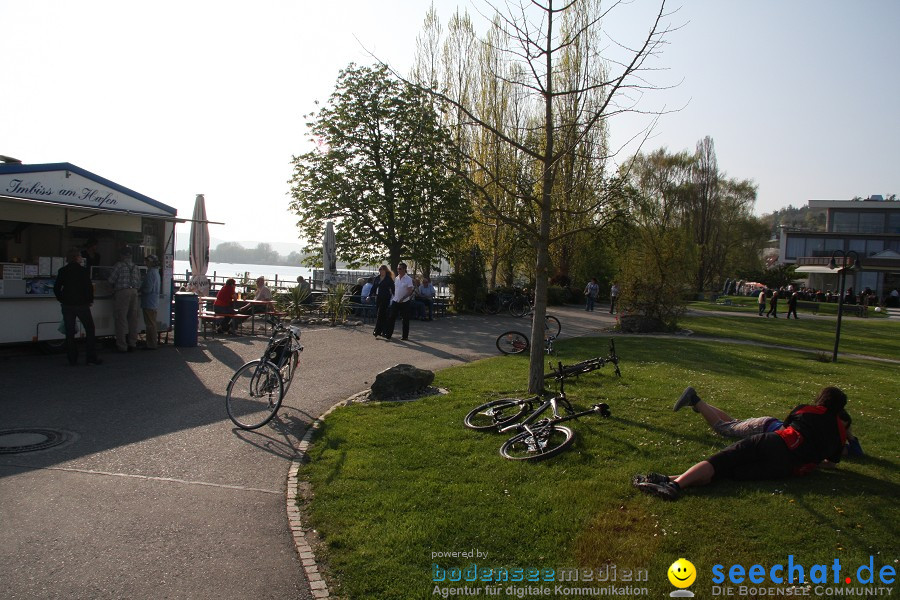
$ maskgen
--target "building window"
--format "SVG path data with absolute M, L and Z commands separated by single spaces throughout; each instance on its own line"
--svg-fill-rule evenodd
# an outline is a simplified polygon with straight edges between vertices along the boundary
M 830 253 L 825 253 L 825 242 L 824 238 L 807 238 L 806 243 L 805 252 L 802 256 L 812 257 L 830 255 Z
M 840 238 L 827 238 L 825 241 L 825 250 L 830 253 L 836 250 L 844 250 L 845 240 Z
M 785 260 L 795 260 L 799 257 L 805 256 L 804 254 L 805 242 L 805 238 L 792 236 L 789 236 L 787 240 L 785 252 L 786 254 Z
M 878 253 L 882 252 L 884 248 L 884 240 L 866 240 L 866 256 L 871 256 Z
M 862 239 L 851 239 L 849 242 L 849 249 L 858 253 L 859 255 L 864 256 L 866 249 L 866 240 Z
M 885 228 L 885 214 L 881 212 L 868 212 L 859 214 L 859 233 L 883 233 Z
M 854 233 L 858 232 L 858 213 L 841 211 L 837 211 L 832 214 L 831 232 Z
M 900 233 L 900 211 L 895 211 L 888 214 L 886 231 L 889 233 Z

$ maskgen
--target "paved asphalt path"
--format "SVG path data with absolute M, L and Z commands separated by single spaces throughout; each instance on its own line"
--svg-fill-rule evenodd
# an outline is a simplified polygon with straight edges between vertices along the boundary
M 65 431 L 71 438 L 60 446 L 32 452 L 0 455 L 0 596 L 7 599 L 206 598 L 257 598 L 306 599 L 312 597 L 294 548 L 285 511 L 286 475 L 296 447 L 308 424 L 335 403 L 368 387 L 379 371 L 402 362 L 433 370 L 496 354 L 495 339 L 502 331 L 527 327 L 529 322 L 507 316 L 455 316 L 431 322 L 413 321 L 409 342 L 379 340 L 371 336 L 371 326 L 349 328 L 308 327 L 304 332 L 300 369 L 276 421 L 255 433 L 236 430 L 224 410 L 224 389 L 235 368 L 260 354 L 265 340 L 261 336 L 202 340 L 197 348 L 161 347 L 159 351 L 122 354 L 105 351 L 102 366 L 68 366 L 64 356 L 8 355 L 0 359 L 0 429 L 47 428 Z M 592 314 L 572 306 L 553 310 L 563 324 L 562 338 L 594 334 L 612 323 L 612 317 L 600 307 Z

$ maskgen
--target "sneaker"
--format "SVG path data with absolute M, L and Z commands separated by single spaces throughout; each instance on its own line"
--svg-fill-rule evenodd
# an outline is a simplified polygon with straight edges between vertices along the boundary
M 694 407 L 700 400 L 693 387 L 687 387 L 679 399 L 675 404 L 673 408 L 675 412 L 686 406 Z
M 632 481 L 632 486 L 637 486 L 638 484 L 647 482 L 657 484 L 664 484 L 669 482 L 670 480 L 668 476 L 655 472 L 651 472 L 646 475 L 638 474 L 633 476 Z
M 96 357 L 92 358 L 88 358 L 87 360 L 87 364 L 99 365 L 103 363 L 103 362 L 99 357 Z
M 668 500 L 677 500 L 680 496 L 680 488 L 675 482 L 669 481 L 662 483 L 655 483 L 648 481 L 644 481 L 633 484 L 636 488 L 645 493 L 655 495 Z

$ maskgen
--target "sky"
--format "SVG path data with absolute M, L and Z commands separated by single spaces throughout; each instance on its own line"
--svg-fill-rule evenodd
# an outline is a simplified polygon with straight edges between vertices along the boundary
M 205 194 L 208 218 L 226 224 L 209 226 L 212 238 L 235 241 L 297 242 L 296 217 L 287 210 L 292 157 L 309 150 L 305 115 L 329 98 L 340 70 L 350 63 L 372 64 L 371 52 L 403 74 L 410 68 L 428 4 L 427 0 L 261 1 L 158 0 L 152 3 L 91 0 L 0 0 L 2 75 L 0 86 L 0 153 L 30 164 L 69 162 L 177 209 L 180 217 L 190 218 L 197 193 Z M 889 0 L 684 0 L 666 5 L 673 14 L 665 20 L 675 28 L 648 75 L 656 88 L 645 93 L 638 108 L 648 111 L 674 111 L 660 117 L 643 149 L 692 150 L 705 135 L 714 138 L 719 168 L 730 177 L 753 180 L 758 187 L 757 215 L 816 199 L 842 199 L 900 192 L 900 131 L 897 27 L 900 23 L 900 2 Z M 635 0 L 614 12 L 604 27 L 617 42 L 634 42 L 650 24 L 659 1 Z M 651 124 L 647 115 L 623 115 L 610 121 L 611 140 L 623 159 L 637 147 L 625 143 Z M 479 29 L 484 26 L 481 0 L 435 0 L 434 6 L 443 23 L 457 10 L 468 10 Z M 188 225 L 178 225 L 178 238 L 187 239 Z

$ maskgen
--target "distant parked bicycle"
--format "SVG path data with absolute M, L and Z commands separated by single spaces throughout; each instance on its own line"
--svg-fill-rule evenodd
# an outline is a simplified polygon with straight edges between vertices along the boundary
M 567 378 L 590 372 L 611 363 L 615 365 L 615 375 L 621 376 L 613 340 L 610 340 L 610 354 L 606 357 L 599 357 L 567 366 L 560 362 L 550 375 L 559 383 L 559 392 L 534 409 L 534 405 L 542 399 L 537 396 L 526 399 L 506 398 L 488 402 L 470 411 L 464 420 L 466 427 L 477 430 L 506 432 L 514 430 L 519 432 L 501 445 L 500 454 L 509 460 L 538 460 L 548 458 L 561 452 L 574 441 L 574 431 L 559 424 L 590 414 L 596 413 L 608 418 L 612 413 L 606 403 L 595 404 L 589 410 L 576 412 L 566 396 L 564 385 Z M 537 420 L 546 410 L 552 410 L 552 416 Z M 520 418 L 529 412 L 530 416 L 519 422 Z M 566 415 L 558 413 L 561 405 Z
M 499 351 L 505 354 L 516 354 L 528 351 L 530 348 L 529 336 L 521 332 L 510 330 L 499 335 L 496 341 L 496 345 Z M 545 319 L 544 337 L 545 353 L 552 356 L 555 352 L 554 343 L 561 333 L 561 323 L 555 316 L 547 315 Z
M 228 384 L 226 394 L 226 409 L 229 417 L 238 427 L 248 430 L 256 429 L 268 423 L 278 411 L 295 375 L 299 360 L 299 354 L 304 348 L 299 342 L 300 330 L 295 325 L 288 328 L 272 317 L 267 320 L 273 327 L 273 332 L 260 359 L 246 363 L 235 372 Z
M 528 337 L 523 333 L 515 331 L 507 331 L 499 335 L 496 341 L 496 345 L 499 351 L 504 354 L 519 354 L 530 350 L 530 343 Z M 555 336 L 549 335 L 545 335 L 544 342 L 544 350 L 547 355 L 553 355 L 555 352 L 554 344 Z

